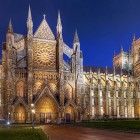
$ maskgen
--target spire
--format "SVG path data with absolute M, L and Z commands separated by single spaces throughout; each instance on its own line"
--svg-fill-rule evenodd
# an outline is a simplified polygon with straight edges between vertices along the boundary
M 60 11 L 58 11 L 58 16 L 57 25 L 56 30 L 57 28 L 57 37 L 59 37 L 59 35 L 62 39 L 62 25 L 61 20 Z
M 78 34 L 76 29 L 74 39 L 74 43 L 79 43 L 79 39 Z
M 58 16 L 57 25 L 61 25 L 62 27 L 61 20 L 60 11 L 58 11 Z
M 106 74 L 105 72 L 106 76 L 106 80 L 108 80 L 108 69 L 106 65 Z
M 92 68 L 90 66 L 90 77 L 92 80 Z
M 31 9 L 29 4 L 28 16 L 27 22 L 30 20 L 32 20 Z
M 137 40 L 136 39 L 135 33 L 134 32 L 133 41 Z
M 30 4 L 29 6 L 28 15 L 27 22 L 27 26 L 28 30 L 27 31 L 27 35 L 28 37 L 32 37 L 33 35 L 33 23 L 32 18 Z
M 13 34 L 14 33 L 13 30 L 11 19 L 10 18 L 8 29 L 7 33 L 12 33 Z
M 100 79 L 100 67 L 98 70 L 98 79 Z
M 106 74 L 108 74 L 108 69 L 106 65 Z

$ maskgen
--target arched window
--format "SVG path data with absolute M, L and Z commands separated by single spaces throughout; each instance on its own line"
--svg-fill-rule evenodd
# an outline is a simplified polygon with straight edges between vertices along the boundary
M 24 83 L 23 82 L 19 82 L 16 87 L 17 95 L 18 96 L 23 97 L 24 95 Z
M 49 83 L 49 88 L 52 93 L 55 94 L 57 93 L 57 86 L 53 83 Z
M 66 85 L 65 90 L 65 95 L 66 99 L 72 99 L 72 87 L 70 85 Z
M 34 86 L 34 93 L 35 95 L 37 91 L 41 89 L 41 87 L 42 83 L 40 82 L 36 82 Z

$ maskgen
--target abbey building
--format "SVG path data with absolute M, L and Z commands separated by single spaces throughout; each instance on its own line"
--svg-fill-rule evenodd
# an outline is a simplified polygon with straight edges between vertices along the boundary
M 108 68 L 88 67 L 83 65 L 83 55 L 80 47 L 80 43 L 77 32 L 75 34 L 72 48 L 68 46 L 63 39 L 61 18 L 59 12 L 56 28 L 56 36 L 52 31 L 47 22 L 45 16 L 34 34 L 33 31 L 33 21 L 30 6 L 29 8 L 27 22 L 27 35 L 15 34 L 10 20 L 6 35 L 6 42 L 3 42 L 2 47 L 2 57 L 0 65 L 0 120 L 2 120 L 19 123 L 27 123 L 31 122 L 32 114 L 32 108 L 34 108 L 35 123 L 47 123 L 49 119 L 53 123 L 60 119 L 65 122 L 71 122 L 92 119 L 115 118 L 140 118 L 140 39 L 133 39 L 132 46 L 132 51 L 124 52 L 122 48 L 120 54 L 114 56 L 113 62 L 114 68 Z M 64 55 L 70 58 L 70 62 L 66 62 L 64 59 Z

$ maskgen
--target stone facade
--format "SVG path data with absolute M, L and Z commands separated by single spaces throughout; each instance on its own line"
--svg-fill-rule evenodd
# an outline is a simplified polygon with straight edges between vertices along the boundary
M 6 36 L 6 42 L 3 43 L 2 50 L 2 58 L 0 68 L 0 119 L 7 121 L 21 123 L 27 123 L 31 122 L 32 115 L 31 110 L 34 103 L 35 115 L 35 119 L 36 123 L 47 123 L 48 121 L 55 122 L 60 118 L 65 122 L 86 120 L 90 119 L 103 118 L 140 118 L 140 88 L 139 78 L 140 74 L 139 69 L 140 63 L 139 55 L 140 41 L 135 39 L 134 38 L 132 45 L 132 51 L 124 52 L 122 48 L 120 55 L 115 55 L 113 60 L 114 68 L 107 68 L 89 67 L 83 66 L 83 55 L 80 46 L 80 42 L 76 31 L 73 43 L 73 47 L 71 48 L 65 43 L 63 39 L 61 17 L 59 12 L 56 29 L 56 37 L 53 33 L 46 20 L 45 15 L 43 20 L 34 34 L 33 31 L 33 24 L 30 6 L 29 8 L 27 22 L 27 34 L 26 36 L 14 33 L 11 21 L 9 23 L 8 30 Z M 65 54 L 71 61 L 67 62 L 63 59 Z

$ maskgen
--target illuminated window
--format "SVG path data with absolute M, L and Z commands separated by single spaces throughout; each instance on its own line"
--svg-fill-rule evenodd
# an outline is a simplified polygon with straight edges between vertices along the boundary
M 72 87 L 69 85 L 67 85 L 65 89 L 65 96 L 67 99 L 71 99 L 72 97 Z

